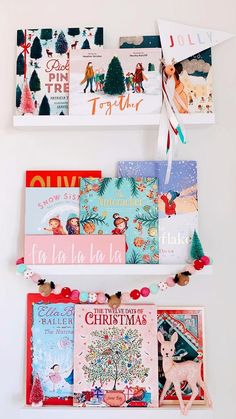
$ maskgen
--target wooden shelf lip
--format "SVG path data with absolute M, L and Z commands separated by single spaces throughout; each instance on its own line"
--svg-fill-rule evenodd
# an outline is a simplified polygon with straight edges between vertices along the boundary
M 152 265 L 138 264 L 133 265 L 129 264 L 119 265 L 110 265 L 94 264 L 84 265 L 28 265 L 34 272 L 39 272 L 40 274 L 53 275 L 73 276 L 86 275 L 143 275 L 151 276 L 164 275 L 172 275 L 182 271 L 185 265 L 184 264 L 172 265 Z M 197 275 L 212 275 L 213 271 L 213 266 L 209 265 L 202 270 L 197 273 Z
M 156 115 L 146 115 L 115 116 L 98 116 L 94 117 L 90 116 L 78 116 L 74 115 L 72 116 L 68 115 L 60 116 L 55 115 L 47 116 L 30 115 L 22 116 L 13 116 L 13 126 L 25 128 L 30 127 L 77 127 L 120 126 L 158 126 L 160 121 L 160 114 Z M 196 114 L 181 115 L 182 123 L 188 125 L 199 125 L 212 124 L 215 122 L 215 118 L 214 114 L 200 114 L 202 115 Z

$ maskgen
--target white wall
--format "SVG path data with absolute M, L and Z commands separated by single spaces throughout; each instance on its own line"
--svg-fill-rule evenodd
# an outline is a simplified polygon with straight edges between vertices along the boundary
M 15 274 L 14 260 L 22 254 L 23 222 L 23 195 L 24 173 L 26 169 L 79 169 L 102 168 L 105 175 L 115 175 L 115 163 L 120 159 L 154 159 L 157 134 L 156 129 L 85 129 L 17 130 L 12 127 L 12 118 L 14 98 L 15 42 L 16 28 L 21 27 L 92 25 L 101 25 L 105 27 L 105 47 L 117 47 L 119 35 L 153 34 L 155 30 L 155 18 L 160 17 L 200 26 L 236 32 L 235 18 L 236 12 L 235 0 L 225 0 L 221 2 L 201 0 L 196 1 L 182 0 L 175 1 L 139 0 L 97 0 L 93 1 L 71 0 L 1 0 L 0 8 L 1 54 L 0 76 L 1 80 L 0 122 L 1 218 L 1 309 L 1 352 L 0 416 L 9 419 L 17 418 L 46 419 L 51 415 L 48 410 L 24 411 L 24 370 L 26 309 L 25 305 L 27 292 L 32 292 L 35 288 Z M 214 402 L 215 419 L 235 418 L 235 331 L 235 282 L 233 264 L 235 260 L 235 126 L 235 39 L 215 47 L 214 52 L 214 79 L 217 123 L 213 126 L 189 129 L 189 144 L 180 148 L 178 157 L 199 160 L 200 233 L 207 253 L 213 256 L 215 261 L 215 276 L 194 278 L 190 286 L 183 289 L 178 287 L 158 297 L 157 302 L 162 305 L 202 305 L 206 307 L 207 370 L 209 386 Z M 101 278 L 86 278 L 87 289 L 104 289 L 111 291 L 151 282 L 149 278 Z M 62 419 L 65 415 L 69 419 L 72 413 L 58 410 L 50 416 Z M 78 278 L 74 286 L 85 287 L 85 278 Z M 88 411 L 82 415 L 87 419 L 96 416 Z M 97 418 L 102 418 L 101 412 L 96 411 Z M 110 419 L 115 414 L 110 411 Z

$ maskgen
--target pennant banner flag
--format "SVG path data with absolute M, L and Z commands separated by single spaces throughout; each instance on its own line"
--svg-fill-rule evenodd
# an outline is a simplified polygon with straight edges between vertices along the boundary
M 208 48 L 210 48 L 218 44 L 235 36 L 235 35 L 225 32 L 209 29 L 196 27 L 170 21 L 159 19 L 158 22 L 159 31 L 164 59 L 167 64 L 171 64 L 173 59 L 175 63 L 176 63 L 192 56 Z

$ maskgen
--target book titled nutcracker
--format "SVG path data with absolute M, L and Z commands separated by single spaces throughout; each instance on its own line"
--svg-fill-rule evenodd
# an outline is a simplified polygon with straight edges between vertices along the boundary
M 154 305 L 124 305 L 114 310 L 105 305 L 76 305 L 75 310 L 74 361 L 74 405 L 81 407 L 157 407 L 157 354 L 156 331 L 156 310 Z
M 75 27 L 73 28 L 60 28 L 18 29 L 17 34 L 16 82 L 16 115 L 34 114 L 35 115 L 64 115 L 68 114 L 69 79 L 69 56 L 70 50 L 95 48 L 99 49 L 103 44 L 103 27 L 85 27 L 81 28 Z
M 25 188 L 25 235 L 61 235 L 72 234 L 79 235 L 79 188 L 68 187 L 68 188 L 33 188 Z
M 158 179 L 158 197 L 159 219 L 159 245 L 160 263 L 172 264 L 185 263 L 189 256 L 190 244 L 193 233 L 198 226 L 198 208 L 197 185 L 197 165 L 196 161 L 173 161 L 169 183 L 165 185 L 165 176 L 167 168 L 167 161 L 121 161 L 118 165 L 118 177 L 136 176 L 156 176 Z
M 158 307 L 157 314 L 157 330 L 161 332 L 166 340 L 170 340 L 173 333 L 177 332 L 178 336 L 178 340 L 176 344 L 176 350 L 173 358 L 175 362 L 178 362 L 191 360 L 201 364 L 201 372 L 203 380 L 204 378 L 204 310 L 200 307 Z M 159 392 L 161 392 L 165 383 L 165 376 L 163 371 L 161 349 L 159 343 L 158 348 L 158 370 Z M 171 385 L 164 399 L 164 404 L 178 404 L 179 402 L 173 386 Z M 189 400 L 192 394 L 192 391 L 187 382 L 185 381 L 181 383 L 181 391 L 183 400 Z M 199 387 L 198 394 L 194 402 L 196 404 L 203 404 L 205 403 L 203 390 Z
M 96 179 L 84 178 L 81 179 L 80 196 L 80 230 L 81 234 L 102 234 L 125 235 L 126 243 L 126 263 L 134 264 L 153 263 L 158 263 L 159 259 L 158 248 L 158 219 L 157 178 L 152 178 L 139 177 L 135 178 L 100 178 Z
M 30 405 L 32 396 L 31 392 L 32 388 L 33 378 L 37 377 L 41 384 L 44 398 L 43 404 L 62 404 L 71 405 L 73 402 L 73 372 L 74 324 L 74 304 L 70 299 L 50 294 L 49 298 L 43 297 L 39 294 L 28 294 L 27 301 L 27 360 L 26 383 L 26 403 Z
M 161 54 L 160 49 L 154 48 L 149 49 L 132 49 L 134 50 L 122 49 L 110 50 L 108 49 L 88 51 L 78 50 L 72 50 L 70 57 L 70 82 L 69 115 L 79 115 L 90 116 L 94 118 L 103 116 L 107 117 L 112 116 L 134 116 L 138 118 L 141 114 L 151 115 L 159 114 L 162 102 L 161 87 L 161 79 L 159 71 Z

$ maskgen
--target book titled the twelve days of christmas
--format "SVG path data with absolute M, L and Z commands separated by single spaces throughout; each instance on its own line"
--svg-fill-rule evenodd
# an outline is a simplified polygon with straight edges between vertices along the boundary
M 112 116 L 135 116 L 138 118 L 141 114 L 151 115 L 159 114 L 162 102 L 161 87 L 161 77 L 159 71 L 161 54 L 161 50 L 157 48 L 151 48 L 149 49 L 136 49 L 131 50 L 125 49 L 119 49 L 83 50 L 72 50 L 70 56 L 70 84 L 69 107 L 69 115 L 76 115 L 91 116 L 94 118 L 103 116 L 107 117 Z
M 159 245 L 160 263 L 167 264 L 184 263 L 188 260 L 191 238 L 194 231 L 198 225 L 198 209 L 197 186 L 197 165 L 196 161 L 173 161 L 169 184 L 165 184 L 165 176 L 167 168 L 167 161 L 121 161 L 118 165 L 118 176 L 123 177 L 132 176 L 136 177 L 141 176 L 156 176 L 158 179 L 158 198 L 159 220 Z
M 16 83 L 16 115 L 32 114 L 39 115 L 64 115 L 68 114 L 69 79 L 69 54 L 70 50 L 83 49 L 99 49 L 103 44 L 103 27 L 73 27 L 75 28 L 19 29 L 17 33 Z
M 116 235 L 125 235 L 126 243 L 126 263 L 134 264 L 151 263 L 159 263 L 158 244 L 158 192 L 157 179 L 154 177 L 138 177 L 136 178 L 102 178 L 98 179 L 84 178 L 81 179 L 80 194 L 80 230 L 81 234 Z
M 156 308 L 151 305 L 125 305 L 114 310 L 106 305 L 76 305 L 75 310 L 74 361 L 74 406 L 89 407 L 95 406 L 102 407 L 157 407 L 158 380 L 157 375 L 157 352 L 156 329 Z

